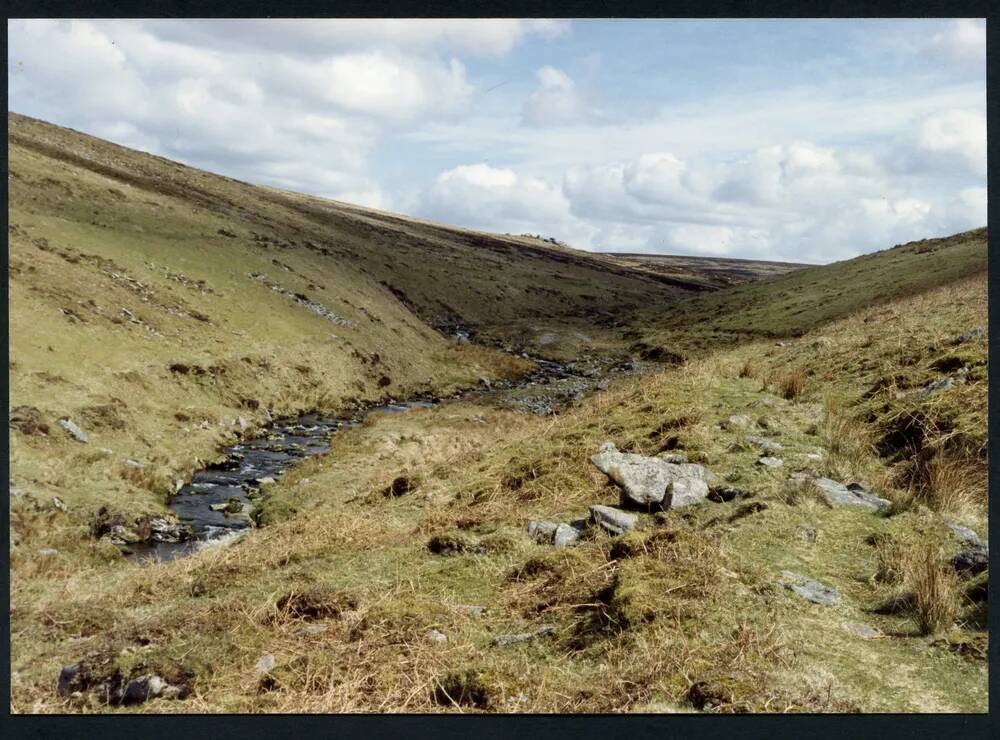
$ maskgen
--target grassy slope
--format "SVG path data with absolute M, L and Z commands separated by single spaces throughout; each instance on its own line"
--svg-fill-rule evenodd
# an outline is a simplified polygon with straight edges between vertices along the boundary
M 144 567 L 120 562 L 116 549 L 87 538 L 85 509 L 102 501 L 130 510 L 154 506 L 173 476 L 228 437 L 235 415 L 261 420 L 241 399 L 287 409 L 379 395 L 378 376 L 390 375 L 393 395 L 468 382 L 479 374 L 513 372 L 509 359 L 444 342 L 427 324 L 444 315 L 434 286 L 486 236 L 472 235 L 461 250 L 447 248 L 445 228 L 242 185 L 16 117 L 11 152 L 11 402 L 39 406 L 48 421 L 68 412 L 92 434 L 89 446 L 72 443 L 57 428 L 46 438 L 12 433 L 13 482 L 37 496 L 58 493 L 71 505 L 68 514 L 18 498 L 11 506 L 12 706 L 17 711 L 66 711 L 51 690 L 58 667 L 89 655 L 109 659 L 125 670 L 182 663 L 196 672 L 193 699 L 145 704 L 138 711 L 436 711 L 435 689 L 454 672 L 472 671 L 496 711 L 681 710 L 690 681 L 706 681 L 721 709 L 982 711 L 986 701 L 983 617 L 978 606 L 959 600 L 960 623 L 935 640 L 917 636 L 912 612 L 879 617 L 865 611 L 909 586 L 870 580 L 880 556 L 863 541 L 877 531 L 955 551 L 938 511 L 985 533 L 985 341 L 954 347 L 951 338 L 985 322 L 985 245 L 982 233 L 914 245 L 662 307 L 672 288 L 643 320 L 661 325 L 644 338 L 704 355 L 686 366 L 617 386 L 554 421 L 459 404 L 385 419 L 336 437 L 333 456 L 313 459 L 283 478 L 269 495 L 265 527 L 235 546 L 204 552 L 177 563 Z M 740 504 L 713 504 L 652 519 L 626 549 L 600 537 L 568 552 L 530 545 L 523 527 L 530 518 L 579 516 L 591 502 L 613 503 L 617 496 L 585 460 L 605 438 L 646 454 L 679 445 L 768 505 L 766 510 L 727 523 Z M 644 304 L 660 284 L 576 264 L 577 253 L 545 247 L 557 255 L 552 272 L 590 270 L 616 284 L 603 298 L 567 283 L 563 297 L 534 292 L 522 337 L 539 333 L 529 312 L 551 312 L 551 325 L 599 333 L 586 314 Z M 809 497 L 789 497 L 783 481 L 789 471 L 813 465 L 838 478 L 864 480 L 901 502 L 890 519 L 826 508 Z M 963 498 L 945 502 L 925 475 L 867 445 L 898 432 L 906 419 L 904 439 L 961 462 Z M 314 634 L 301 632 L 303 621 L 275 608 L 277 596 L 326 584 L 346 590 L 356 604 Z M 784 475 L 769 474 L 715 422 L 733 413 L 748 413 L 786 446 Z M 845 598 L 836 608 L 807 605 L 772 585 L 779 569 L 795 569 L 837 587 Z M 332 325 L 245 277 L 253 269 L 355 321 L 356 328 Z M 461 303 L 463 320 L 484 326 L 495 310 L 513 311 L 485 273 Z M 445 558 L 426 551 L 429 536 L 449 533 L 486 544 L 488 553 Z M 490 647 L 489 636 L 543 623 L 557 625 L 555 638 L 503 649 Z M 923 399 L 911 394 L 957 359 L 970 370 L 968 382 Z M 388 272 L 386 251 L 402 232 L 429 272 Z M 772 397 L 776 377 L 791 369 L 804 372 L 806 395 L 793 403 Z M 277 657 L 277 690 L 259 692 L 252 666 L 265 651 Z M 47 139 L 100 162 L 85 167 L 46 153 L 22 139 Z M 377 493 L 398 473 L 420 478 L 416 492 L 392 501 Z M 495 243 L 518 244 L 513 238 L 490 241 L 491 270 L 524 275 Z M 877 625 L 887 637 L 865 642 L 843 628 L 848 621 Z M 148 462 L 143 480 L 120 465 L 127 456 Z M 411 310 L 380 283 L 392 273 Z M 431 626 L 450 636 L 446 647 L 425 640 Z M 820 531 L 812 545 L 795 536 L 803 524 Z M 176 362 L 207 368 L 204 374 L 169 372 Z M 461 604 L 488 605 L 484 617 L 469 616 Z M 144 323 L 113 323 L 123 307 Z M 781 345 L 754 337 L 800 336 Z M 822 449 L 819 464 L 803 456 Z
M 440 391 L 520 369 L 518 362 L 489 351 L 455 346 L 432 328 L 437 322 L 460 322 L 532 338 L 535 324 L 572 325 L 587 313 L 621 314 L 648 298 L 663 302 L 684 291 L 579 252 L 462 230 L 240 183 L 17 115 L 10 114 L 10 404 L 37 407 L 51 431 L 47 437 L 12 435 L 13 482 L 42 494 L 60 494 L 71 506 L 107 503 L 126 510 L 157 508 L 176 478 L 234 436 L 237 416 L 261 424 L 267 407 L 279 414 L 312 407 L 337 408 L 352 400 Z M 247 276 L 252 272 L 324 306 L 351 323 L 334 324 Z M 79 446 L 54 425 L 65 414 L 86 430 L 91 444 Z M 122 465 L 128 457 L 148 463 L 141 480 Z M 587 335 L 597 349 L 604 347 L 598 328 Z M 184 375 L 168 369 L 177 363 L 193 369 Z
M 864 443 L 878 433 L 864 422 L 868 391 L 889 372 L 920 386 L 940 361 L 960 351 L 972 372 L 968 383 L 922 400 L 893 400 L 929 415 L 942 408 L 985 408 L 984 340 L 954 347 L 951 338 L 985 322 L 985 279 L 979 275 L 918 295 L 874 306 L 778 347 L 772 340 L 746 344 L 658 374 L 624 382 L 556 419 L 539 419 L 457 404 L 385 418 L 337 436 L 331 458 L 314 458 L 288 474 L 269 494 L 269 525 L 238 544 L 155 567 L 98 562 L 99 546 L 81 539 L 71 520 L 58 513 L 17 513 L 18 532 L 42 532 L 60 556 L 40 559 L 23 547 L 12 552 L 15 710 L 64 711 L 50 689 L 59 666 L 84 656 L 109 658 L 125 671 L 159 670 L 179 662 L 196 673 L 195 696 L 184 702 L 153 701 L 137 711 L 471 711 L 477 706 L 441 704 L 438 687 L 478 688 L 491 711 L 690 711 L 688 688 L 702 682 L 718 711 L 985 711 L 986 705 L 985 621 L 983 608 L 957 595 L 958 623 L 937 636 L 922 637 L 911 610 L 880 616 L 869 611 L 910 589 L 910 563 L 865 544 L 871 534 L 893 535 L 904 554 L 931 543 L 946 559 L 960 548 L 942 522 L 958 520 L 985 535 L 985 467 L 968 483 L 979 495 L 939 513 L 894 483 L 894 469 Z M 615 503 L 617 494 L 586 460 L 605 438 L 646 455 L 667 447 L 684 449 L 768 508 L 733 520 L 743 501 L 641 517 L 641 532 L 617 543 L 601 535 L 567 551 L 531 544 L 524 529 L 529 519 L 578 517 L 590 503 Z M 784 481 L 790 472 L 808 467 L 843 480 L 862 480 L 901 503 L 892 517 L 826 507 L 806 492 L 793 494 Z M 755 464 L 757 454 L 716 423 L 734 413 L 749 414 L 758 433 L 781 441 L 786 467 L 776 474 Z M 281 595 L 330 587 L 354 600 L 351 608 L 319 618 L 297 617 L 274 606 Z M 782 568 L 806 574 L 840 590 L 841 602 L 832 608 L 808 604 L 773 585 Z M 433 535 L 447 535 L 486 546 L 486 553 L 441 557 L 426 550 Z M 490 646 L 494 634 L 532 630 L 543 623 L 556 626 L 556 636 L 505 648 Z M 798 366 L 805 371 L 804 395 L 790 402 L 772 394 L 780 374 Z M 275 688 L 261 692 L 252 668 L 263 653 L 276 656 Z M 379 492 L 398 474 L 420 481 L 415 492 L 389 500 Z M 901 582 L 874 580 L 885 558 L 905 573 Z M 847 630 L 852 622 L 875 626 L 883 636 L 867 641 Z M 984 437 L 985 420 L 974 412 L 958 426 Z M 448 635 L 445 646 L 427 640 L 428 628 Z M 815 543 L 798 537 L 801 526 L 818 530 Z M 486 605 L 483 616 L 469 615 L 463 605 Z M 754 373 L 740 378 L 749 359 Z M 318 621 L 324 631 L 302 631 Z M 915 363 L 906 352 L 920 347 Z
M 632 267 L 652 273 L 696 282 L 708 288 L 721 288 L 733 286 L 759 279 L 781 275 L 808 267 L 808 265 L 796 263 L 749 260 L 729 258 L 717 258 L 631 253 L 604 253 L 606 258 L 618 264 Z
M 923 240 L 820 267 L 814 267 L 700 296 L 666 307 L 650 307 L 645 314 L 646 324 L 650 328 L 643 337 L 648 344 L 683 348 L 691 351 L 744 341 L 757 337 L 793 337 L 876 303 L 910 295 L 967 276 L 985 271 L 987 263 L 986 232 L 984 228 L 944 238 Z

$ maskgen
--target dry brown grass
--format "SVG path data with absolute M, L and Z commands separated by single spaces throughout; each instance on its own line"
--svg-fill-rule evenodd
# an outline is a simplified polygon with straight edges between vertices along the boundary
M 778 378 L 776 383 L 779 395 L 787 400 L 794 400 L 800 398 L 803 394 L 805 390 L 805 374 L 803 370 L 799 369 L 794 369 L 785 373 Z
M 985 498 L 982 486 L 983 481 L 977 469 L 967 460 L 956 458 L 942 450 L 932 457 L 924 466 L 924 480 L 925 484 L 922 488 L 922 497 L 927 505 L 934 510 L 948 512 L 962 512 L 977 504 L 981 504 Z
M 916 549 L 907 561 L 907 583 L 913 594 L 913 599 L 918 625 L 922 633 L 930 635 L 939 633 L 948 629 L 953 625 L 957 611 L 957 601 L 958 591 L 957 578 L 945 563 L 941 562 L 939 547 L 932 543 Z
M 738 378 L 757 378 L 760 374 L 760 369 L 756 360 L 749 355 L 743 362 L 739 368 L 738 373 Z
M 833 474 L 850 474 L 869 473 L 875 460 L 870 428 L 855 416 L 843 408 L 834 397 L 828 395 L 824 400 L 823 416 L 819 432 L 828 452 L 827 464 Z

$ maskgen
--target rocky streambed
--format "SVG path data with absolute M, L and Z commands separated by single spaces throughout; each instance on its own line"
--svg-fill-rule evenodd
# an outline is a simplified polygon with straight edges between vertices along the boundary
M 536 365 L 536 370 L 515 381 L 491 381 L 481 378 L 478 387 L 459 392 L 447 399 L 420 397 L 405 401 L 360 407 L 339 415 L 312 413 L 276 420 L 263 429 L 257 437 L 222 449 L 223 459 L 196 472 L 188 483 L 180 487 L 168 504 L 180 524 L 153 528 L 148 542 L 136 543 L 112 540 L 124 548 L 128 559 L 169 561 L 203 548 L 242 536 L 253 524 L 255 502 L 261 495 L 261 489 L 303 459 L 330 451 L 330 436 L 342 429 L 359 426 L 370 413 L 401 413 L 451 400 L 465 400 L 505 407 L 537 414 L 551 414 L 606 386 L 608 375 L 641 372 L 645 367 L 630 361 L 611 363 L 561 363 L 532 358 Z

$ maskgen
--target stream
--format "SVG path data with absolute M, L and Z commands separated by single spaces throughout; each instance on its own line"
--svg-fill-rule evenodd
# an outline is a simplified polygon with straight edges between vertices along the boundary
M 538 414 L 549 414 L 606 385 L 602 378 L 608 373 L 639 372 L 635 364 L 620 364 L 599 369 L 592 367 L 581 370 L 572 363 L 560 363 L 532 358 L 538 369 L 515 381 L 481 382 L 479 387 L 462 391 L 444 399 L 422 397 L 400 402 L 394 401 L 336 415 L 309 413 L 294 417 L 277 419 L 261 430 L 259 436 L 222 449 L 223 459 L 194 473 L 189 483 L 182 486 L 170 500 L 169 507 L 191 536 L 179 542 L 175 534 L 154 533 L 152 542 L 130 545 L 125 556 L 132 561 L 171 561 L 203 548 L 242 536 L 253 524 L 250 513 L 262 485 L 275 480 L 303 459 L 330 451 L 330 437 L 342 429 L 356 427 L 371 413 L 404 413 L 413 409 L 427 408 L 449 400 L 475 400 Z

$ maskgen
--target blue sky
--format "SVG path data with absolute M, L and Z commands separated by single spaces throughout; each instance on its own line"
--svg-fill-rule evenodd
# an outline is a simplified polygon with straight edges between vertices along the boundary
M 230 21 L 8 21 L 10 109 L 238 178 L 492 231 L 543 233 L 584 249 L 718 255 L 828 262 L 913 239 L 952 233 L 986 223 L 985 23 L 979 20 L 918 20 Z

